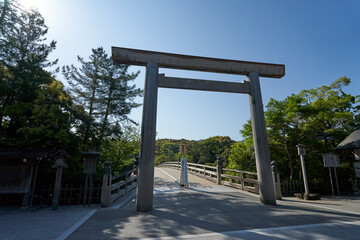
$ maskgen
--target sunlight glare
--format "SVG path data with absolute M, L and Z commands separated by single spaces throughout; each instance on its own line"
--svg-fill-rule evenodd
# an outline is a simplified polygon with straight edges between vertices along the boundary
M 44 0 L 19 0 L 20 4 L 27 8 L 30 8 L 39 9 L 39 8 L 43 3 L 44 5 Z

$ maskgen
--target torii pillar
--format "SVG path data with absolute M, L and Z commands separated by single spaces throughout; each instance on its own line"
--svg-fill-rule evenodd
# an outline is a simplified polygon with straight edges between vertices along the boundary
M 259 74 L 255 72 L 252 72 L 247 75 L 247 79 L 250 83 L 250 90 L 249 99 L 251 115 L 252 127 L 254 146 L 259 188 L 260 202 L 264 204 L 271 205 L 276 205 L 276 197 L 274 189 L 274 185 L 272 175 L 271 166 L 269 147 L 264 114 L 261 92 L 259 78 Z
M 158 90 L 157 86 L 158 72 L 158 65 L 153 62 L 146 63 L 146 72 L 144 93 L 142 122 L 141 131 L 141 143 L 139 165 L 138 171 L 137 186 L 136 211 L 143 212 L 151 211 L 153 206 L 153 196 L 154 174 L 155 151 L 156 131 L 157 100 L 157 94 Z

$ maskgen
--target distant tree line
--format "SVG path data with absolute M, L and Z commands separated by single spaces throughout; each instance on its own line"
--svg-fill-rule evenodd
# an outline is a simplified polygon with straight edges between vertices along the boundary
M 167 161 L 178 161 L 178 158 L 181 157 L 179 150 L 179 144 L 186 144 L 186 154 L 183 156 L 188 159 L 188 163 L 189 162 L 202 164 L 215 165 L 218 156 L 223 161 L 224 161 L 223 165 L 228 165 L 227 161 L 230 153 L 231 146 L 236 142 L 229 137 L 218 136 L 214 136 L 203 140 L 198 141 L 182 139 L 181 140 L 169 139 L 159 139 L 156 141 L 155 152 L 156 156 L 155 163 L 161 163 Z

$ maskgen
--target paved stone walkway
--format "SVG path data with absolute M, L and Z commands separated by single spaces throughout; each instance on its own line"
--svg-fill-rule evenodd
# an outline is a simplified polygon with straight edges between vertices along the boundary
M 63 233 L 72 228 L 83 219 L 85 220 L 90 215 L 94 214 L 98 206 L 88 207 L 84 207 L 80 205 L 74 206 L 61 206 L 55 211 L 51 210 L 51 207 L 39 208 L 32 208 L 28 210 L 22 210 L 17 207 L 7 208 L 0 208 L 0 240 L 20 240 L 51 239 L 56 239 L 62 235 Z

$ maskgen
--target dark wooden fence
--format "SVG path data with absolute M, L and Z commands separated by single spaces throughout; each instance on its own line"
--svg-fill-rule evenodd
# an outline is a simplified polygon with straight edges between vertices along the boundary
M 59 201 L 59 205 L 78 205 L 83 204 L 84 200 L 84 194 L 85 188 L 83 184 L 77 186 L 64 184 L 61 189 L 61 192 Z M 33 205 L 51 205 L 53 200 L 54 186 L 43 186 L 35 192 L 33 203 Z M 101 183 L 97 183 L 99 184 L 94 184 L 93 190 L 92 200 L 91 204 L 99 204 L 101 196 Z
M 59 205 L 79 205 L 83 204 L 84 198 L 84 191 L 85 189 L 83 184 L 77 185 L 70 185 L 66 184 L 62 186 L 59 202 Z M 53 201 L 54 185 L 44 185 L 36 188 L 33 196 L 29 196 L 33 198 L 32 205 L 44 205 L 51 206 Z M 23 194 L 0 194 L 0 201 L 1 205 L 21 205 L 23 197 Z M 99 204 L 101 199 L 101 190 L 102 184 L 98 183 L 93 186 L 93 193 L 92 204 Z
M 125 195 L 137 186 L 136 184 L 137 176 L 137 170 L 135 167 L 133 170 L 127 171 L 117 175 L 113 176 L 110 173 L 110 168 L 103 176 L 103 183 L 94 183 L 92 190 L 92 197 L 91 204 L 100 204 L 104 207 L 108 206 L 117 199 Z M 85 188 L 84 184 L 76 185 L 65 184 L 61 186 L 59 205 L 80 205 L 84 203 L 84 195 Z M 54 198 L 54 185 L 45 185 L 36 187 L 34 195 L 30 196 L 32 199 L 32 205 L 51 206 Z M 0 205 L 21 205 L 23 200 L 23 194 L 0 194 Z
M 283 195 L 286 196 L 294 196 L 294 193 L 300 193 L 304 192 L 304 186 L 303 182 L 299 180 L 291 181 L 283 180 L 285 181 L 281 181 L 281 190 Z

